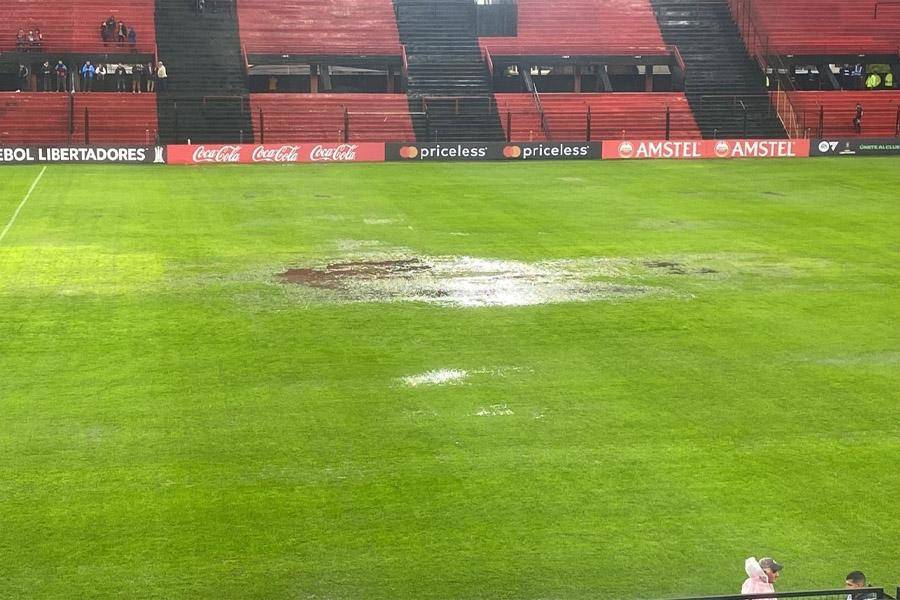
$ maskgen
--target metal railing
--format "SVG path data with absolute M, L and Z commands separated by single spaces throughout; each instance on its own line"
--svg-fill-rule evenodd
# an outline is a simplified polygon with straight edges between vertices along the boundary
M 769 36 L 764 34 L 755 13 L 755 8 L 750 0 L 728 0 L 732 15 L 741 32 L 744 42 L 749 54 L 756 60 L 764 75 L 768 79 L 770 72 L 778 82 L 773 97 L 775 101 L 776 112 L 789 138 L 795 138 L 806 137 L 808 133 L 803 126 L 789 95 L 796 91 L 788 76 L 780 77 L 782 73 L 787 73 L 787 68 L 780 56 L 776 53 L 770 53 Z

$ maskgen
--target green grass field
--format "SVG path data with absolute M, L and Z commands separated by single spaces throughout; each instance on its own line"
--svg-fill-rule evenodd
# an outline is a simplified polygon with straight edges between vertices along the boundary
M 0 244 L 0 598 L 530 599 L 649 598 L 739 592 L 746 556 L 773 555 L 786 565 L 779 590 L 840 587 L 848 570 L 863 569 L 877 586 L 900 585 L 900 403 L 900 248 L 899 161 L 892 159 L 821 159 L 808 161 L 373 165 L 223 168 L 49 167 Z M 286 269 L 395 256 L 486 258 L 524 262 L 607 259 L 612 268 L 583 281 L 654 290 L 636 296 L 522 306 L 455 307 L 425 302 L 346 302 L 338 292 L 283 283 L 277 275 Z M 0 169 L 0 227 L 6 226 L 41 167 Z M 407 385 L 402 378 L 443 369 L 468 370 L 468 379 L 441 385 Z

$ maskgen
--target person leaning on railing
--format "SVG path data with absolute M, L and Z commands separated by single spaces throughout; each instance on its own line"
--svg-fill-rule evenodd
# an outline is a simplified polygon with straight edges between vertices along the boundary
M 758 561 L 755 557 L 750 557 L 745 562 L 745 570 L 748 577 L 744 582 L 740 593 L 745 595 L 752 594 L 775 593 L 774 584 L 780 576 L 780 572 L 783 567 L 773 559 L 769 557 L 763 558 Z
M 853 571 L 846 576 L 845 581 L 845 588 L 851 590 L 860 589 L 868 587 L 867 579 L 864 573 L 860 571 Z M 878 600 L 878 594 L 870 591 L 858 592 L 850 591 L 845 600 Z

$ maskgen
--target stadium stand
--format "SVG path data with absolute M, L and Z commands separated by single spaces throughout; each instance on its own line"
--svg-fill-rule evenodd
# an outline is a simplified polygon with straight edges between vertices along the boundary
M 346 55 L 351 56 L 376 55 L 398 55 L 402 53 L 393 6 L 391 0 L 288 0 L 281 2 L 266 0 L 242 0 L 238 4 L 241 38 L 248 54 Z
M 140 95 L 108 93 L 80 94 L 21 93 L 0 95 L 0 144 L 48 144 L 85 143 L 85 118 L 89 120 L 88 131 L 90 144 L 142 144 L 155 143 L 157 123 L 156 94 L 144 94 Z
M 900 107 L 900 92 L 878 91 L 876 92 L 797 92 L 790 94 L 792 102 L 807 130 L 815 137 L 887 137 L 898 136 L 898 118 Z M 861 129 L 861 135 L 857 133 L 852 123 L 857 103 L 862 105 L 864 112 Z
M 69 133 L 69 109 L 70 96 L 66 94 L 32 93 L 0 94 L 0 144 L 53 144 L 67 141 Z
M 407 98 L 401 94 L 252 94 L 251 98 L 252 118 L 257 140 L 264 139 L 266 143 L 345 141 L 407 141 L 415 139 Z
M 546 129 L 554 140 L 583 140 L 587 138 L 588 108 L 591 114 L 591 139 L 666 139 L 666 108 L 670 110 L 670 138 L 699 139 L 702 135 L 683 93 L 615 93 L 611 94 L 543 94 L 540 98 L 546 122 Z M 540 141 L 546 139 L 539 111 L 531 94 L 497 94 L 497 103 L 502 123 L 512 141 Z
M 900 44 L 900 3 L 895 0 L 858 0 L 851 2 L 840 0 L 752 0 L 749 5 L 770 53 L 818 56 L 841 55 L 854 55 L 858 53 L 879 53 L 897 56 Z M 733 5 L 740 3 L 746 4 L 747 0 L 734 0 Z
M 544 0 L 518 0 L 518 37 L 503 37 L 481 38 L 481 44 L 496 56 L 537 55 L 604 55 L 667 54 L 668 50 L 662 38 L 649 0 L 572 0 L 564 2 L 548 2 Z
M 75 101 L 74 128 L 73 139 L 84 142 L 86 132 L 91 144 L 155 144 L 157 129 L 157 102 L 155 94 L 142 94 L 138 96 L 129 94 L 105 93 L 76 95 Z M 88 110 L 89 128 L 85 132 L 85 110 Z
M 0 24 L 0 51 L 13 51 L 16 47 L 16 35 L 19 29 L 40 29 L 44 37 L 42 51 L 55 53 L 72 51 L 104 53 L 116 52 L 122 49 L 130 52 L 131 48 L 127 42 L 122 46 L 114 42 L 105 44 L 100 37 L 100 24 L 111 15 L 136 30 L 137 37 L 136 52 L 154 53 L 156 41 L 154 16 L 155 0 L 129 0 L 125 2 L 110 2 L 67 0 L 56 2 L 40 2 L 33 0 L 3 0 Z

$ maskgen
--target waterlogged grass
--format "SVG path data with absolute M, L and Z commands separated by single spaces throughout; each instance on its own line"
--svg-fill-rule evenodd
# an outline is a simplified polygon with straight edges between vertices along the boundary
M 839 587 L 848 571 L 862 568 L 876 585 L 900 584 L 895 542 L 900 536 L 900 408 L 900 336 L 898 162 L 890 159 L 802 161 L 488 165 L 381 165 L 227 168 L 49 167 L 0 249 L 0 596 L 11 598 L 104 598 L 533 599 L 642 598 L 738 592 L 745 556 L 771 554 L 785 564 L 780 589 Z M 512 307 L 455 308 L 423 303 L 348 302 L 278 281 L 287 268 L 322 267 L 330 262 L 385 255 L 483 258 L 527 263 L 608 259 L 613 271 L 594 273 L 591 280 L 667 290 L 634 298 Z M 39 171 L 35 167 L 0 170 L 0 227 L 4 226 Z

